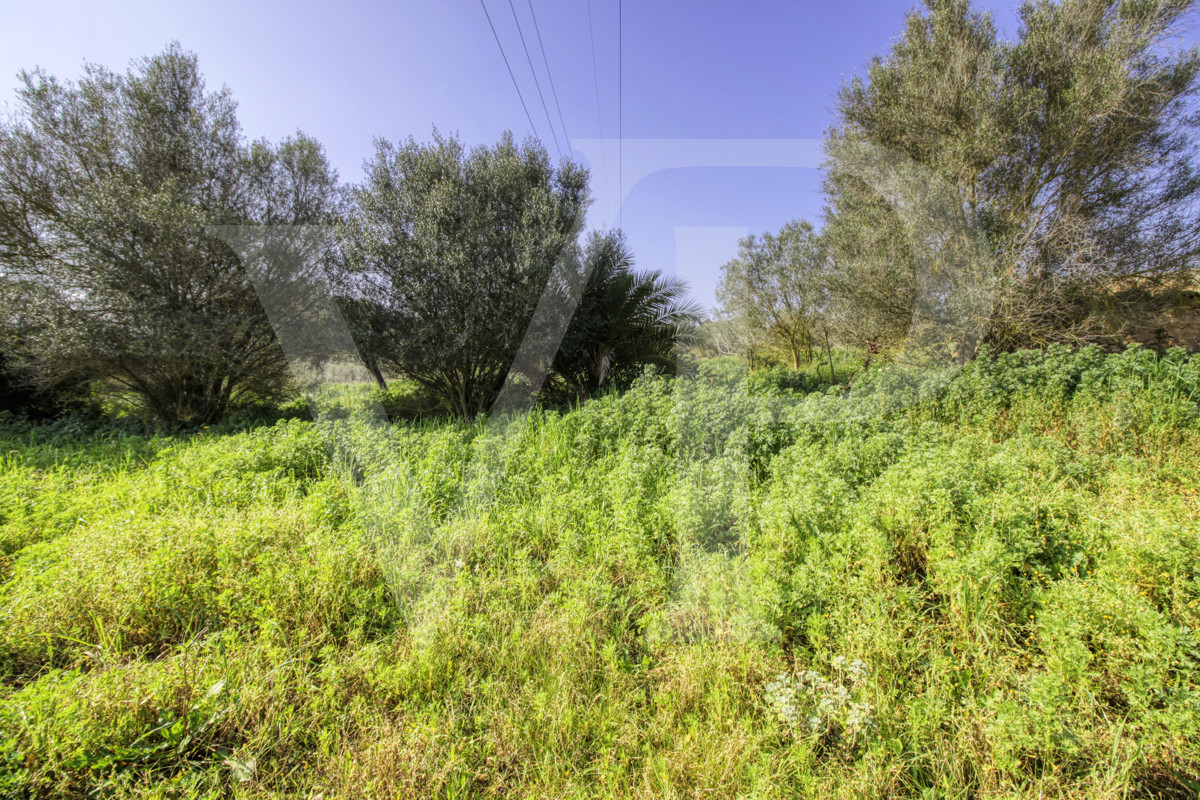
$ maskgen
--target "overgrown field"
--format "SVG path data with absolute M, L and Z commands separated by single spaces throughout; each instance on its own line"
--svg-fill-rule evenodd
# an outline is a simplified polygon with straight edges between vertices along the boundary
M 978 360 L 956 376 L 888 370 L 810 395 L 712 362 L 696 379 L 645 378 L 629 393 L 506 422 L 394 424 L 387 448 L 360 443 L 352 417 L 155 437 L 58 425 L 0 424 L 0 797 L 1197 797 L 1200 767 L 1200 355 L 1054 350 Z

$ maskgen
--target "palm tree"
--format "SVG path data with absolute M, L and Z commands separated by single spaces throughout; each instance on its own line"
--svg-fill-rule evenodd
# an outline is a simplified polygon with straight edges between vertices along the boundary
M 619 231 L 592 234 L 583 253 L 583 264 L 590 268 L 587 285 L 551 368 L 569 394 L 586 400 L 605 388 L 627 388 L 649 364 L 665 370 L 675 370 L 677 346 L 691 335 L 699 315 L 699 307 L 687 298 L 687 283 L 682 279 L 664 276 L 660 270 L 635 271 L 624 233 Z

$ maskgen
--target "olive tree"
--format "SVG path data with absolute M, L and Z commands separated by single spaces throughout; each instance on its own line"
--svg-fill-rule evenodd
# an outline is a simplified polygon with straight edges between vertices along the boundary
M 374 320 L 371 349 L 381 365 L 413 380 L 447 402 L 459 415 L 470 416 L 489 410 L 498 397 L 541 298 L 551 282 L 556 263 L 573 242 L 582 224 L 587 198 L 587 171 L 567 160 L 554 168 L 543 146 L 534 139 L 518 145 L 508 133 L 495 145 L 468 149 L 456 138 L 435 134 L 431 143 L 377 141 L 376 153 L 366 166 L 366 178 L 353 192 L 355 211 L 344 224 L 339 242 L 346 270 L 344 298 L 376 304 L 376 312 L 354 316 Z
M 967 0 L 928 0 L 923 11 L 912 11 L 893 48 L 840 90 L 834 123 L 827 137 L 826 232 L 838 269 L 837 294 L 850 335 L 898 343 L 904 336 L 922 292 L 922 266 L 934 237 L 903 223 L 894 206 L 844 154 L 866 144 L 927 170 L 929 183 L 949 188 L 962 223 L 982 235 L 996 287 L 995 301 L 981 327 L 994 346 L 1013 347 L 1096 335 L 1115 280 L 1131 276 L 1172 277 L 1194 262 L 1200 250 L 1200 231 L 1194 223 L 1194 205 L 1200 189 L 1196 168 L 1196 116 L 1189 105 L 1196 89 L 1200 52 L 1169 48 L 1168 37 L 1193 6 L 1192 0 L 1146 3 L 1123 0 L 1040 0 L 1020 6 L 1018 35 L 1011 41 L 1000 40 L 990 14 L 974 10 Z
M 811 363 L 817 322 L 825 307 L 830 266 L 826 246 L 809 221 L 788 222 L 777 234 L 767 233 L 745 237 L 739 243 L 739 255 L 723 266 L 717 296 L 725 316 L 739 320 L 747 329 L 761 331 L 774 346 L 787 354 L 794 368 L 799 368 L 801 355 Z
M 229 90 L 207 91 L 196 57 L 174 45 L 159 55 L 138 61 L 124 75 L 90 64 L 78 82 L 63 82 L 41 71 L 23 72 L 16 114 L 0 128 L 0 287 L 9 312 L 3 321 L 8 347 L 42 386 L 94 381 L 132 396 L 156 419 L 173 424 L 219 420 L 241 396 L 274 396 L 286 385 L 287 365 L 249 279 L 232 249 L 210 233 L 212 225 L 332 223 L 340 191 L 319 143 L 301 134 L 276 146 L 243 139 Z

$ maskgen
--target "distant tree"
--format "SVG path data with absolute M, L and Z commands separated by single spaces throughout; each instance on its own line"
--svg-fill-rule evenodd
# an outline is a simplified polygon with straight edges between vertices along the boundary
M 367 371 L 380 389 L 386 391 L 388 386 L 381 364 L 383 356 L 389 349 L 389 339 L 392 328 L 392 318 L 387 307 L 383 304 L 354 294 L 343 293 L 335 296 L 335 301 L 358 349 L 358 353 Z
M 735 356 L 745 359 L 751 369 L 757 368 L 758 360 L 772 349 L 772 343 L 766 331 L 759 327 L 751 325 L 745 318 L 734 315 L 719 309 L 713 316 L 702 324 L 703 334 L 708 341 L 715 355 L 724 356 Z
M 717 296 L 727 317 L 738 320 L 747 329 L 761 331 L 787 354 L 794 368 L 799 368 L 801 355 L 810 363 L 812 359 L 815 326 L 825 304 L 830 266 L 826 246 L 808 221 L 788 222 L 777 234 L 752 235 L 739 241 L 739 256 L 723 266 Z
M 581 262 L 588 276 L 587 283 L 553 363 L 553 370 L 573 395 L 587 399 L 606 387 L 627 388 L 646 366 L 655 366 L 663 370 L 674 370 L 677 365 L 677 349 L 687 338 L 699 316 L 699 307 L 687 299 L 687 284 L 683 279 L 665 277 L 660 271 L 636 271 L 625 236 L 621 231 L 592 232 L 584 250 Z
M 1176 274 L 1200 254 L 1200 229 L 1194 223 L 1194 206 L 1200 186 L 1196 169 L 1196 115 L 1189 110 L 1200 64 L 1197 50 L 1171 51 L 1165 39 L 1193 5 L 1192 1 L 1145 3 L 1110 0 L 1046 0 L 1022 4 L 1016 41 L 999 41 L 990 14 L 974 11 L 966 0 L 928 0 L 924 12 L 911 12 L 904 31 L 886 56 L 873 59 L 865 74 L 843 86 L 828 139 L 826 232 L 837 266 L 843 322 L 854 338 L 893 347 L 903 339 L 923 292 L 922 275 L 938 232 L 914 230 L 846 154 L 862 143 L 900 156 L 925 169 L 952 192 L 956 215 L 983 236 L 996 287 L 995 306 L 979 326 L 994 346 L 1011 347 L 1084 337 L 1095 332 L 1093 307 L 1103 306 L 1114 276 Z
M 16 117 L 0 128 L 0 289 L 10 314 L 2 321 L 14 353 L 42 387 L 96 381 L 135 397 L 156 419 L 172 424 L 219 420 L 241 395 L 275 396 L 287 381 L 286 363 L 247 274 L 228 245 L 207 233 L 208 225 L 331 223 L 338 198 L 336 179 L 319 144 L 302 134 L 277 146 L 243 141 L 229 90 L 207 92 L 195 56 L 174 45 L 159 55 L 139 61 L 124 76 L 90 64 L 79 83 L 61 82 L 41 71 L 23 73 Z
M 544 148 L 532 139 L 519 146 L 508 133 L 494 147 L 477 147 L 468 152 L 459 140 L 435 134 L 431 144 L 419 144 L 412 139 L 399 147 L 381 139 L 364 181 L 353 193 L 357 209 L 342 229 L 341 250 L 361 298 L 375 304 L 388 321 L 386 335 L 375 339 L 381 364 L 418 382 L 465 417 L 487 411 L 495 402 L 554 267 L 581 227 L 587 198 L 587 171 L 568 161 L 554 169 Z

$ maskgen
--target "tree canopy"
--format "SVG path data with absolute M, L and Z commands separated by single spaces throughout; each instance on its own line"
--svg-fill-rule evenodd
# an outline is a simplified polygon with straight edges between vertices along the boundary
M 355 211 L 343 226 L 342 245 L 347 269 L 358 287 L 385 309 L 389 333 L 378 345 L 380 361 L 446 399 L 457 413 L 468 416 L 488 411 L 497 398 L 554 267 L 581 228 L 587 197 L 587 171 L 567 160 L 554 168 L 544 147 L 533 139 L 518 145 L 508 133 L 493 147 L 480 146 L 469 150 L 457 139 L 435 133 L 432 143 L 421 144 L 412 139 L 399 146 L 380 139 L 363 183 L 354 190 Z
M 767 233 L 749 236 L 740 240 L 738 257 L 723 266 L 717 295 L 726 316 L 739 321 L 748 328 L 763 331 L 775 346 L 786 353 L 795 369 L 799 367 L 801 355 L 811 363 L 815 329 L 826 307 L 831 266 L 825 244 L 808 221 L 799 220 L 787 223 L 777 234 Z
M 331 222 L 338 200 L 336 177 L 318 143 L 301 133 L 278 144 L 244 141 L 229 90 L 207 91 L 195 56 L 174 45 L 159 55 L 139 61 L 124 75 L 90 64 L 79 82 L 63 82 L 41 71 L 23 73 L 17 115 L 0 129 L 0 283 L 8 311 L 5 327 L 10 348 L 43 386 L 96 380 L 127 392 L 155 417 L 169 423 L 199 423 L 221 419 L 233 401 L 244 395 L 275 396 L 287 382 L 286 365 L 257 297 L 233 251 L 207 232 L 211 225 L 263 223 L 296 225 Z
M 633 256 L 623 233 L 618 231 L 592 232 L 583 253 L 582 266 L 588 281 L 551 367 L 571 394 L 587 399 L 606 387 L 627 388 L 647 365 L 673 372 L 677 367 L 677 344 L 687 339 L 699 315 L 699 307 L 687 299 L 687 286 L 685 280 L 666 276 L 659 270 L 634 270 Z
M 895 342 L 905 336 L 919 292 L 920 257 L 927 246 L 920 231 L 907 230 L 890 204 L 843 156 L 847 143 L 867 143 L 921 165 L 936 181 L 951 187 L 964 223 L 984 236 L 998 289 L 982 337 L 1003 348 L 1097 335 L 1114 276 L 1140 275 L 1166 278 L 1195 263 L 1200 241 L 1193 210 L 1198 191 L 1195 142 L 1197 118 L 1189 104 L 1195 92 L 1200 59 L 1198 51 L 1168 49 L 1166 40 L 1193 2 L 1146 3 L 1114 0 L 1027 1 L 1019 10 L 1020 28 L 1015 41 L 1001 41 L 989 14 L 973 10 L 967 0 L 931 0 L 909 15 L 905 30 L 887 55 L 873 59 L 865 74 L 844 85 L 826 143 L 828 155 L 826 232 L 838 267 L 841 286 L 854 311 L 854 336 Z

